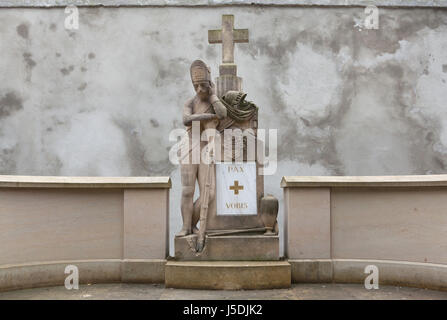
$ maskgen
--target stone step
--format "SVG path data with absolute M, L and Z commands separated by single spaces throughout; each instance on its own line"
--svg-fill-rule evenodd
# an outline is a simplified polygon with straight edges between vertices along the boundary
M 213 289 L 230 290 L 253 289 L 272 289 L 289 288 L 291 285 L 291 265 L 286 261 L 168 261 L 165 267 L 165 285 L 167 288 L 190 289 Z

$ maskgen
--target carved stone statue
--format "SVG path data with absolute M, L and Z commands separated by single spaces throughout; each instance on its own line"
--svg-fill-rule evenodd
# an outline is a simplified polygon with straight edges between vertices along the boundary
M 187 131 L 187 138 L 183 140 L 180 158 L 182 190 L 181 209 L 183 224 L 182 229 L 175 237 L 175 258 L 179 260 L 279 260 L 278 213 L 278 200 L 270 195 L 264 196 L 264 180 L 261 171 L 264 161 L 264 147 L 263 138 L 258 139 L 258 107 L 252 102 L 245 99 L 247 95 L 242 90 L 242 78 L 237 76 L 237 67 L 234 61 L 234 43 L 248 42 L 248 29 L 234 29 L 234 17 L 230 15 L 222 15 L 222 30 L 208 30 L 209 44 L 222 43 L 222 63 L 219 67 L 219 75 L 216 79 L 216 85 L 212 82 L 210 69 L 203 61 L 197 60 L 192 63 L 190 73 L 196 96 L 186 102 L 183 112 L 183 121 Z M 199 185 L 200 197 L 194 202 L 195 184 Z M 244 247 L 236 254 L 234 248 L 242 243 Z M 219 184 L 216 189 L 216 173 Z M 199 229 L 195 226 L 200 222 Z
M 183 114 L 183 122 L 186 127 L 189 137 L 188 156 L 190 161 L 186 164 L 181 164 L 181 175 L 182 191 L 181 210 L 183 222 L 183 226 L 180 232 L 175 236 L 180 237 L 199 232 L 196 227 L 201 215 L 201 210 L 207 210 L 209 205 L 215 201 L 215 173 L 213 164 L 204 163 L 201 158 L 199 163 L 193 163 L 192 159 L 192 153 L 194 148 L 200 148 L 200 151 L 207 147 L 208 141 L 194 141 L 191 128 L 194 121 L 200 121 L 200 134 L 205 130 L 210 128 L 215 129 L 219 121 L 227 116 L 227 109 L 216 95 L 215 86 L 211 79 L 210 69 L 202 60 L 195 60 L 190 67 L 190 73 L 192 82 L 196 95 L 187 101 L 184 107 Z M 198 181 L 200 196 L 194 203 L 193 201 L 196 181 Z M 208 201 L 203 201 L 205 195 Z

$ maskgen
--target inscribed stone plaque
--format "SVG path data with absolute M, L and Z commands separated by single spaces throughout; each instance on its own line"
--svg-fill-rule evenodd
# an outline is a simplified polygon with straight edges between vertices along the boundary
M 252 162 L 230 163 L 216 163 L 217 209 L 217 215 L 257 215 L 256 170 L 256 162 Z

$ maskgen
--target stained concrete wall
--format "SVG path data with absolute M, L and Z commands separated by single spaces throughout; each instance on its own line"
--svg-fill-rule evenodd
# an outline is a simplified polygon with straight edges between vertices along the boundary
M 279 185 L 282 175 L 384 175 L 445 173 L 447 164 L 447 10 L 440 8 L 380 8 L 380 30 L 365 30 L 362 26 L 365 15 L 362 7 L 254 6 L 200 6 L 196 7 L 151 6 L 111 8 L 80 7 L 80 30 L 68 31 L 64 29 L 64 8 L 0 8 L 0 174 L 90 176 L 124 176 L 171 175 L 173 183 L 170 200 L 172 234 L 180 228 L 180 169 L 168 162 L 169 131 L 181 127 L 181 107 L 194 92 L 189 80 L 189 64 L 199 57 L 210 64 L 215 76 L 221 57 L 221 46 L 207 44 L 207 30 L 220 28 L 222 14 L 234 14 L 236 28 L 250 28 L 250 44 L 236 44 L 235 57 L 247 96 L 260 107 L 260 128 L 278 128 L 278 169 L 275 175 L 265 177 L 265 190 L 281 199 L 280 223 L 282 223 L 282 192 Z

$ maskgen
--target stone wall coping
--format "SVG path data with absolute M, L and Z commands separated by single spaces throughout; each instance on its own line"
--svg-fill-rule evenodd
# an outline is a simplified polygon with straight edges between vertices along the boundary
M 336 7 L 340 6 L 345 7 L 353 7 L 373 5 L 380 7 L 440 7 L 447 8 L 447 0 L 293 0 L 199 0 L 0 0 L 0 7 L 63 7 L 71 5 L 82 6 L 92 6 L 115 7 L 135 6 L 139 7 L 143 6 L 164 7 L 206 7 L 227 6 L 231 5 L 236 6 L 251 6 L 255 5 L 264 6 L 322 6 Z
M 0 187 L 19 188 L 124 188 L 128 189 L 133 188 L 171 188 L 171 181 L 170 177 L 163 176 L 157 177 L 112 177 L 64 176 L 29 176 L 7 175 L 0 175 Z
M 437 175 L 409 175 L 387 176 L 285 176 L 282 178 L 281 185 L 282 188 L 298 187 L 431 187 L 442 187 L 447 186 L 447 174 L 441 174 Z

